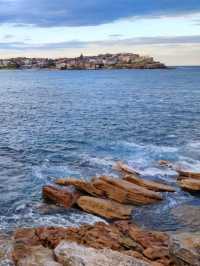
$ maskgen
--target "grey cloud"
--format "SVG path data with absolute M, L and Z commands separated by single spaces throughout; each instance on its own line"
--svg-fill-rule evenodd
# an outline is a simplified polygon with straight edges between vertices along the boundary
M 61 49 L 76 49 L 92 47 L 96 46 L 97 47 L 111 47 L 117 43 L 117 45 L 122 46 L 146 45 L 165 45 L 192 44 L 200 44 L 200 35 L 195 35 L 197 36 L 193 36 L 163 37 L 147 37 L 137 38 L 121 39 L 116 41 L 116 39 L 110 39 L 99 41 L 88 42 L 77 40 L 68 41 L 64 42 L 60 42 L 41 44 L 31 44 L 23 42 L 1 42 L 0 45 L 0 49 L 13 50 L 51 50 L 56 49 L 54 50 Z
M 200 11 L 200 0 L 183 0 L 179 1 L 169 0 L 119 0 L 115 1 L 111 0 L 86 0 L 82 1 L 78 0 L 6 0 L 0 0 L 0 23 L 11 23 L 19 25 L 34 25 L 42 27 L 67 26 L 80 26 L 97 25 L 114 21 L 123 18 L 134 17 L 138 18 L 146 16 L 155 17 L 163 15 L 170 15 L 185 14 Z

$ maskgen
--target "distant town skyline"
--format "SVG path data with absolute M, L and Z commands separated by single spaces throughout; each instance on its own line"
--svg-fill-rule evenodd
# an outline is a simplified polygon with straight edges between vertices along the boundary
M 78 56 L 82 53 L 85 55 L 96 55 L 102 53 L 118 53 L 129 52 L 152 56 L 157 60 L 169 65 L 200 65 L 200 0 L 184 0 L 180 1 L 166 0 L 119 0 L 115 1 L 107 0 L 86 0 L 82 1 L 74 0 L 60 0 L 56 1 L 38 0 L 0 0 L 0 58 L 21 57 L 49 57 L 53 58 Z

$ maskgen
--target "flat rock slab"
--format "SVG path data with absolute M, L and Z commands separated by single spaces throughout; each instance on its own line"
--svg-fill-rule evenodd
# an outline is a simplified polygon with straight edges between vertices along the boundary
M 175 170 L 179 173 L 180 177 L 184 177 L 191 178 L 195 179 L 200 180 L 200 173 L 195 172 L 191 172 L 177 169 Z
M 141 186 L 150 190 L 164 192 L 174 192 L 177 190 L 171 186 L 157 182 L 143 179 L 138 177 L 134 175 L 126 175 L 122 178 L 125 180 L 131 183 Z
M 186 178 L 188 179 L 183 179 L 179 181 L 178 180 L 178 184 L 180 185 L 180 187 L 186 190 L 193 191 L 200 191 L 200 178 L 199 180 L 191 178 Z
M 93 185 L 97 188 L 103 190 L 104 190 L 108 197 L 116 201 L 123 203 L 142 205 L 143 204 L 149 204 L 162 200 L 162 195 L 158 192 L 152 191 L 145 188 L 117 178 L 114 178 L 106 176 L 102 176 L 97 179 L 97 180 L 93 181 Z
M 70 208 L 76 202 L 80 195 L 78 192 L 73 192 L 66 188 L 67 189 L 58 189 L 57 187 L 51 186 L 47 186 L 43 187 L 43 198 L 50 201 L 55 203 L 66 208 Z
M 178 234 L 172 235 L 170 239 L 170 253 L 173 257 L 177 265 L 182 266 L 199 266 L 200 264 L 200 233 L 180 233 Z
M 121 219 L 121 220 L 130 218 L 133 208 L 129 206 L 120 204 L 111 200 L 92 197 L 83 196 L 78 199 L 77 203 L 80 208 L 87 212 L 95 214 L 108 219 Z
M 134 174 L 136 176 L 140 174 L 135 170 L 131 168 L 127 165 L 120 161 L 119 160 L 113 168 L 118 171 L 123 172 L 127 174 Z
M 119 252 L 106 249 L 107 250 L 97 250 L 93 248 L 90 248 L 79 245 L 72 243 L 63 241 L 58 245 L 54 251 L 56 256 L 57 260 L 64 265 L 77 266 L 117 266 L 115 265 L 122 266 L 150 266 L 151 264 L 147 262 L 141 261 L 140 260 L 120 253 Z
M 56 179 L 55 183 L 62 186 L 67 186 L 71 185 L 76 187 L 78 190 L 89 194 L 89 195 L 96 196 L 104 196 L 104 192 L 95 188 L 92 184 L 91 182 L 88 182 L 82 179 L 78 179 L 69 177 L 69 178 Z

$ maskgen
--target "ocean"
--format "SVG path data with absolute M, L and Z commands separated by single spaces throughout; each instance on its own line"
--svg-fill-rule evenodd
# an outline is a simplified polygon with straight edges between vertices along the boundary
M 139 171 L 145 178 L 166 182 L 177 187 L 177 192 L 173 194 L 167 193 L 162 203 L 145 207 L 135 207 L 133 214 L 133 221 L 144 227 L 169 231 L 180 229 L 186 230 L 200 230 L 199 214 L 200 210 L 200 199 L 199 194 L 192 195 L 179 189 L 176 183 L 175 171 L 161 168 L 158 163 L 159 160 L 169 160 L 185 168 L 200 172 L 200 68 L 194 67 L 180 67 L 169 70 L 116 70 L 82 71 L 14 70 L 10 71 L 0 70 L 0 230 L 12 231 L 15 227 L 49 225 L 79 225 L 83 223 L 92 223 L 102 219 L 76 210 L 66 210 L 59 208 L 48 209 L 41 199 L 42 185 L 53 183 L 56 178 L 70 176 L 88 178 L 104 174 L 118 176 L 112 168 L 116 161 L 121 160 Z M 193 215 L 185 215 L 192 208 L 197 216 Z

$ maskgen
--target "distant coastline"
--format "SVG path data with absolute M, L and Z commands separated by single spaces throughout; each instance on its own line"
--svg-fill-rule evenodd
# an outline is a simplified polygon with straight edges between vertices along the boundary
M 155 61 L 153 57 L 145 56 L 141 56 L 137 54 L 129 53 L 121 53 L 117 54 L 102 54 L 95 56 L 85 56 L 81 55 L 80 57 L 70 58 L 60 58 L 56 59 L 44 58 L 30 58 L 22 57 L 6 59 L 0 59 L 0 69 L 45 69 L 68 70 L 89 70 L 112 69 L 165 69 L 168 67 L 161 62 Z

